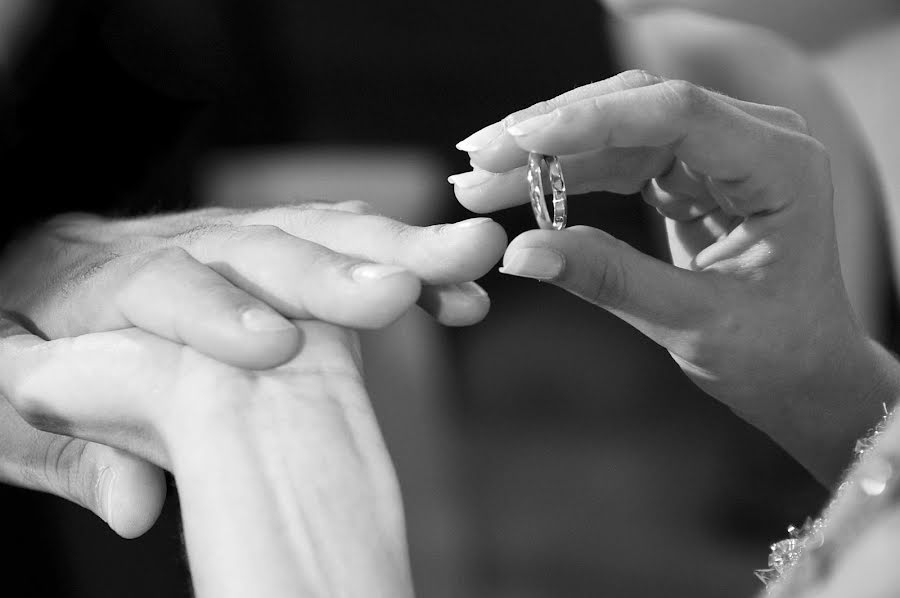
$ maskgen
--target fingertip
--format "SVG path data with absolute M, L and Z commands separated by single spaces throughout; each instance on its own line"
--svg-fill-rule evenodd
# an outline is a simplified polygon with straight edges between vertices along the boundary
M 566 255 L 557 250 L 544 247 L 519 247 L 507 252 L 504 257 L 504 263 L 500 271 L 505 274 L 536 279 L 544 281 L 553 281 L 559 279 L 565 271 L 566 265 Z
M 469 188 L 456 185 L 454 187 L 454 194 L 459 204 L 469 211 L 478 214 L 486 214 L 495 211 L 496 209 L 484 201 L 484 192 L 479 188 Z
M 505 230 L 500 224 L 490 218 L 477 218 L 450 225 L 444 225 L 438 228 L 438 244 L 434 250 L 438 257 L 434 262 L 440 264 L 441 271 L 427 280 L 432 284 L 461 283 L 480 278 L 490 271 L 500 259 L 506 247 L 508 238 Z
M 166 496 L 166 484 L 165 477 L 161 469 L 150 463 L 127 453 L 113 449 L 108 449 L 113 452 L 112 463 L 103 468 L 98 486 L 98 498 L 101 515 L 113 531 L 123 538 L 132 539 L 139 537 L 152 528 L 162 511 Z
M 456 149 L 469 153 L 477 152 L 491 145 L 498 138 L 504 133 L 504 126 L 502 122 L 495 122 L 483 128 L 467 137 L 456 144 Z
M 296 355 L 300 346 L 301 336 L 295 325 L 286 320 L 290 324 L 288 328 L 265 331 L 235 331 L 232 335 L 223 329 L 220 334 L 201 339 L 196 339 L 189 344 L 199 351 L 222 362 L 242 368 L 257 370 L 269 369 L 284 364 Z
M 253 334 L 260 333 L 258 334 L 267 335 L 271 334 L 278 335 L 287 333 L 294 328 L 290 321 L 272 309 L 267 306 L 261 305 L 257 305 L 246 308 L 239 312 L 239 319 L 243 328 Z
M 483 320 L 489 312 L 491 303 L 488 293 L 479 285 L 473 282 L 464 282 L 458 284 L 433 286 L 425 287 L 419 300 L 419 305 L 442 325 L 453 327 L 458 327 L 474 325 Z
M 505 229 L 498 223 L 491 218 L 481 217 L 460 222 L 454 225 L 454 232 L 462 231 L 470 237 L 478 246 L 481 251 L 486 252 L 491 255 L 496 255 L 497 260 L 507 245 L 508 239 Z
M 393 323 L 408 311 L 419 299 L 422 289 L 422 284 L 419 278 L 407 270 L 401 268 L 393 275 L 373 281 L 368 284 L 360 285 L 357 296 L 348 298 L 345 314 L 336 316 L 344 325 L 363 329 L 376 329 L 383 328 Z

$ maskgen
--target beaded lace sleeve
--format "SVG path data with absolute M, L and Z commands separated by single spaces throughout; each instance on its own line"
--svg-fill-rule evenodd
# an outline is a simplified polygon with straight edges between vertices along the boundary
M 765 583 L 766 589 L 763 595 L 767 598 L 797 598 L 826 585 L 840 559 L 871 526 L 878 525 L 884 516 L 900 509 L 900 422 L 896 423 L 885 405 L 885 415 L 870 433 L 856 443 L 854 464 L 850 467 L 843 483 L 839 486 L 831 503 L 817 520 L 809 519 L 800 527 L 788 527 L 789 537 L 772 545 L 767 568 L 756 571 L 756 575 Z

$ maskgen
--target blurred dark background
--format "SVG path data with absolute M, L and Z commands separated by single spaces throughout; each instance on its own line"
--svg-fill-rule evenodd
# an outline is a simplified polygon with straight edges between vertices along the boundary
M 130 215 L 193 206 L 211 187 L 205 173 L 211 157 L 302 146 L 301 158 L 327 147 L 327 155 L 357 165 L 360 155 L 406 156 L 389 172 L 400 172 L 420 156 L 429 185 L 428 208 L 410 220 L 450 221 L 467 217 L 441 179 L 468 168 L 467 159 L 452 146 L 466 135 L 517 108 L 618 72 L 602 9 L 591 0 L 496 2 L 475 1 L 290 2 L 274 0 L 73 0 L 48 4 L 47 22 L 3 81 L 2 193 L 18 217 L 2 222 L 5 236 L 30 221 L 71 209 Z M 440 404 L 426 417 L 442 437 L 440 460 L 416 464 L 416 420 L 406 421 L 381 398 L 402 389 L 373 390 L 406 495 L 415 574 L 423 598 L 438 596 L 594 597 L 747 596 L 760 588 L 751 570 L 765 566 L 767 545 L 821 506 L 827 493 L 772 443 L 690 385 L 664 351 L 606 313 L 548 287 L 492 274 L 482 281 L 494 300 L 488 321 L 472 329 L 431 331 L 449 364 Z M 91 514 L 57 499 L 2 486 L 0 500 L 6 571 L 25 582 L 17 596 L 189 596 L 174 486 L 161 522 L 141 540 L 121 541 Z M 656 217 L 637 199 L 597 194 L 572 201 L 570 221 L 595 225 L 649 253 L 665 257 Z M 496 215 L 511 236 L 534 225 L 526 207 Z M 435 483 L 415 476 L 435 462 L 451 463 L 447 478 L 429 469 Z M 417 347 L 415 332 L 403 332 L 403 341 Z M 421 505 L 451 502 L 443 511 Z

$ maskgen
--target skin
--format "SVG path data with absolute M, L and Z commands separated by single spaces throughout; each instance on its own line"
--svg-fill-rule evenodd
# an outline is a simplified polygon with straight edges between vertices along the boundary
M 853 307 L 869 333 L 884 339 L 889 326 L 885 311 L 891 262 L 884 258 L 893 227 L 895 207 L 895 123 L 890 77 L 886 81 L 877 66 L 895 51 L 900 10 L 897 3 L 879 0 L 808 5 L 803 2 L 782 3 L 685 0 L 651 2 L 609 0 L 605 4 L 621 17 L 613 26 L 615 48 L 622 64 L 642 66 L 670 77 L 687 79 L 737 97 L 763 103 L 788 106 L 804 115 L 812 132 L 829 148 L 834 183 L 836 228 L 843 273 Z M 872 474 L 873 463 L 881 456 L 897 464 L 900 429 L 895 425 L 883 433 L 874 453 L 848 475 L 845 489 L 825 512 L 829 520 L 824 547 L 806 555 L 799 569 L 771 592 L 773 596 L 815 598 L 850 596 L 869 598 L 895 595 L 900 579 L 889 558 L 900 548 L 900 511 L 895 491 L 888 491 L 889 500 L 868 500 L 858 481 Z M 711 17 L 710 13 L 740 19 L 743 23 Z M 702 10 L 704 14 L 671 9 L 679 6 Z M 896 256 L 896 241 L 890 246 Z M 871 160 L 865 146 L 872 148 Z
M 888 257 L 886 199 L 879 188 L 879 177 L 858 126 L 816 62 L 794 43 L 764 28 L 683 10 L 663 10 L 621 20 L 613 28 L 613 39 L 619 61 L 625 66 L 639 66 L 668 78 L 684 79 L 731 96 L 758 103 L 787 107 L 802 115 L 814 137 L 823 143 L 828 150 L 834 187 L 835 229 L 843 276 L 854 311 L 869 334 L 881 342 L 887 338 L 891 264 Z
M 343 328 L 319 322 L 297 322 L 296 328 L 303 340 L 299 353 L 280 367 L 258 372 L 221 363 L 190 348 L 135 328 L 46 342 L 7 321 L 0 370 L 3 393 L 32 426 L 117 447 L 174 473 L 179 486 L 187 549 L 197 596 L 412 596 L 401 503 L 395 476 L 364 388 L 356 336 Z M 109 483 L 106 515 L 113 527 L 125 525 L 131 509 L 115 496 L 122 478 L 114 471 Z
M 603 189 L 623 193 L 637 192 L 663 215 L 673 263 L 665 263 L 642 254 L 597 229 L 578 225 L 561 232 L 532 229 L 512 241 L 504 257 L 504 272 L 551 282 L 612 312 L 667 349 L 692 381 L 785 447 L 825 484 L 835 484 L 856 439 L 879 417 L 882 403 L 893 404 L 900 382 L 900 365 L 862 330 L 849 304 L 836 252 L 829 159 L 822 145 L 806 133 L 806 122 L 791 110 L 735 100 L 682 81 L 667 80 L 641 71 L 631 71 L 519 111 L 464 140 L 458 147 L 469 152 L 475 171 L 451 177 L 459 202 L 480 214 L 526 202 L 524 166 L 528 150 L 561 156 L 571 194 Z
M 499 259 L 507 240 L 500 226 L 487 219 L 474 219 L 454 226 L 412 227 L 372 214 L 360 201 L 341 204 L 315 204 L 251 211 L 213 209 L 140 219 L 117 220 L 77 214 L 60 217 L 25 234 L 7 248 L 0 266 L 0 306 L 15 324 L 23 324 L 43 339 L 60 339 L 137 327 L 241 369 L 268 369 L 291 361 L 305 345 L 292 320 L 302 318 L 361 328 L 382 328 L 419 303 L 444 324 L 467 325 L 483 319 L 490 305 L 486 293 L 471 280 L 484 274 Z M 163 475 L 155 465 L 87 439 L 68 427 L 49 432 L 30 429 L 6 403 L 0 411 L 0 481 L 61 495 L 96 512 L 124 537 L 140 536 L 156 520 L 165 495 Z M 108 512 L 111 502 L 123 513 L 113 519 Z M 108 490 L 111 474 L 123 482 Z M 246 321 L 250 309 L 260 313 Z

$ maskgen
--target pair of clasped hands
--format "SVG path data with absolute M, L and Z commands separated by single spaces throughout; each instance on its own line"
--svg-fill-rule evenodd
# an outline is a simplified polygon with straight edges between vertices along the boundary
M 595 228 L 575 225 L 563 231 L 530 230 L 509 243 L 501 227 L 486 217 L 418 229 L 369 213 L 364 203 L 310 204 L 256 211 L 208 210 L 122 221 L 75 214 L 57 218 L 11 243 L 0 267 L 5 318 L 0 349 L 0 426 L 0 479 L 10 483 L 54 493 L 90 508 L 123 537 L 139 536 L 155 522 L 166 491 L 160 467 L 172 470 L 178 482 L 194 584 L 199 596 L 410 596 L 401 504 L 393 471 L 364 389 L 359 351 L 352 329 L 385 327 L 417 303 L 447 325 L 469 325 L 486 316 L 488 296 L 475 282 L 502 258 L 504 273 L 551 282 L 621 317 L 668 350 L 695 383 L 781 443 L 824 482 L 835 480 L 854 440 L 880 413 L 879 389 L 892 385 L 894 361 L 859 328 L 845 294 L 835 242 L 827 152 L 790 110 L 740 101 L 685 83 L 631 70 L 515 113 L 460 142 L 475 170 L 450 177 L 460 203 L 479 214 L 528 202 L 525 164 L 529 150 L 560 156 L 571 195 L 599 190 L 640 194 L 664 216 L 673 264 L 650 258 Z

